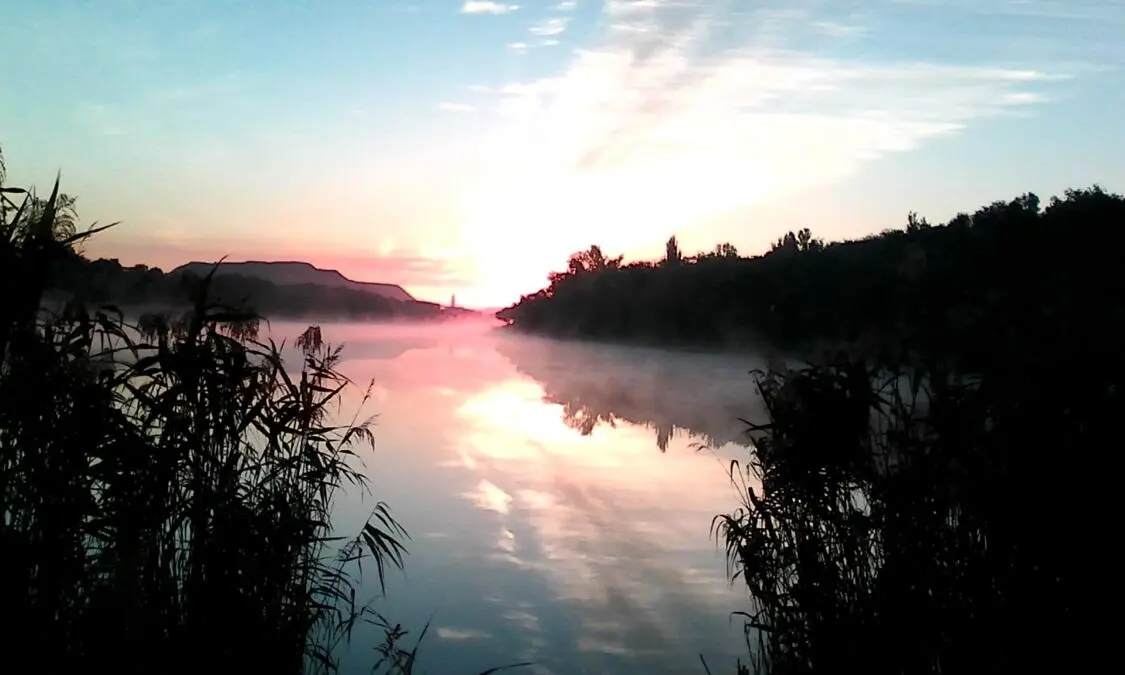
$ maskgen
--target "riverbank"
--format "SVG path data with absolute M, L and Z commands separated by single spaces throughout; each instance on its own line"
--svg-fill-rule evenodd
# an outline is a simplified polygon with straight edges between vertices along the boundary
M 782 238 L 767 254 L 748 258 L 731 255 L 682 256 L 670 240 L 669 255 L 660 261 L 625 263 L 604 257 L 597 248 L 572 255 L 566 272 L 552 273 L 549 285 L 496 314 L 520 331 L 557 337 L 617 341 L 673 347 L 738 349 L 741 344 L 791 354 L 821 357 L 842 351 L 876 359 L 931 358 L 953 359 L 966 369 L 979 370 L 1007 360 L 1014 352 L 1098 344 L 1098 335 L 1113 334 L 1122 320 L 1118 300 L 1112 291 L 1113 248 L 1089 247 L 1125 217 L 1125 198 L 1095 188 L 1067 191 L 1043 207 L 1035 194 L 997 202 L 934 227 L 912 214 L 905 228 L 858 240 L 825 244 L 807 232 Z

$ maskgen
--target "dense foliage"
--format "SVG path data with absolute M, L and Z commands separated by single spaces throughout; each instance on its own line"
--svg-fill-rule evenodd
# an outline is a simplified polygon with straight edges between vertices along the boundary
M 1068 191 L 1042 209 L 1037 196 L 1028 194 L 1008 202 L 998 202 L 935 227 L 911 213 L 905 229 L 888 231 L 862 240 L 825 244 L 806 231 L 785 236 L 765 255 L 745 258 L 725 244 L 708 254 L 684 258 L 673 237 L 663 261 L 622 264 L 621 259 L 606 258 L 597 247 L 572 256 L 566 272 L 551 274 L 549 286 L 497 314 L 519 329 L 559 336 L 721 345 L 761 339 L 784 347 L 807 347 L 827 343 L 948 353 L 955 343 L 962 358 L 977 364 L 988 361 L 994 347 L 1004 349 L 1011 338 L 1035 332 L 1043 341 L 1062 340 L 1055 348 L 1072 347 L 1085 335 L 1097 333 L 1122 320 L 1114 276 L 1121 227 L 1125 222 L 1125 198 L 1096 188 Z
M 401 301 L 356 289 L 335 287 L 317 284 L 279 284 L 251 276 L 230 274 L 215 276 L 210 282 L 210 294 L 216 301 L 249 308 L 266 317 L 363 320 L 382 319 L 431 319 L 441 317 L 441 308 L 434 303 Z M 188 306 L 188 289 L 199 283 L 199 277 L 191 273 L 170 274 L 157 267 L 139 265 L 124 267 L 115 259 L 90 260 L 72 249 L 54 260 L 52 289 L 55 293 L 90 303 L 113 303 L 122 307 L 159 306 L 184 308 Z
M 1091 474 L 1087 457 L 1108 449 L 1122 405 L 1122 369 L 1116 365 L 1070 368 L 1052 367 L 1053 355 L 1028 358 L 1020 353 L 983 377 L 960 377 L 934 359 L 877 368 L 846 359 L 795 371 L 760 374 L 759 385 L 770 423 L 752 428 L 754 445 L 743 472 L 731 471 L 745 495 L 742 509 L 716 518 L 717 533 L 726 546 L 736 579 L 742 577 L 751 598 L 746 632 L 756 672 L 780 675 L 843 672 L 886 674 L 985 672 L 1065 672 L 1090 670 L 1107 655 L 1107 645 L 1093 638 L 1102 619 L 1093 608 L 1106 556 L 1113 555 L 1098 523 L 1111 512 L 1106 484 Z
M 356 538 L 334 538 L 329 518 L 337 491 L 346 485 L 365 486 L 357 452 L 372 441 L 367 421 L 338 426 L 330 421 L 347 382 L 334 368 L 340 352 L 321 342 L 319 328 L 309 328 L 297 342 L 303 364 L 283 364 L 279 345 L 257 341 L 257 319 L 212 301 L 204 282 L 188 287 L 190 306 L 185 314 L 149 314 L 132 326 L 110 311 L 90 311 L 75 301 L 56 314 L 40 307 L 54 270 L 91 231 L 76 232 L 72 201 L 55 191 L 46 199 L 0 182 L 0 404 L 0 605 L 4 626 L 0 636 L 13 667 L 49 672 L 194 673 L 207 671 L 293 673 L 334 671 L 334 647 L 359 619 L 383 625 L 389 639 L 379 650 L 389 671 L 409 672 L 414 655 L 399 648 L 404 632 L 384 621 L 356 592 L 355 564 L 373 558 L 381 582 L 385 567 L 402 564 L 404 532 L 381 502 Z

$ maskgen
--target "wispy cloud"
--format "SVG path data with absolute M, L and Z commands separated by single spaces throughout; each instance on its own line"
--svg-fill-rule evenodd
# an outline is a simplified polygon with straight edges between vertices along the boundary
M 533 25 L 529 30 L 530 33 L 537 36 L 549 36 L 561 34 L 565 31 L 570 19 L 563 17 L 549 17 Z
M 475 107 L 469 104 L 454 102 L 442 102 L 438 104 L 438 108 L 445 111 L 463 113 L 475 111 Z
M 662 238 L 701 219 L 804 188 L 841 180 L 878 156 L 911 150 L 935 138 L 955 134 L 982 119 L 1013 113 L 1050 97 L 1050 63 L 1039 63 L 1031 53 L 1018 68 L 901 59 L 846 57 L 827 47 L 840 37 L 876 41 L 888 37 L 886 25 L 862 23 L 863 14 L 823 13 L 824 4 L 805 2 L 778 9 L 730 10 L 734 4 L 684 0 L 607 0 L 603 9 L 604 38 L 593 49 L 579 50 L 565 71 L 553 77 L 503 86 L 497 109 L 508 117 L 506 151 L 470 206 L 468 217 L 484 241 L 531 219 L 556 223 L 561 250 L 597 241 L 607 246 L 635 247 L 641 238 Z M 531 29 L 538 36 L 552 36 L 565 30 L 567 22 L 555 16 Z
M 467 0 L 462 6 L 461 13 L 466 14 L 485 14 L 498 15 L 510 13 L 519 9 L 519 5 L 494 2 L 489 0 Z
M 539 39 L 534 41 L 536 47 L 552 47 L 560 44 L 558 37 L 566 31 L 571 20 L 569 16 L 548 16 L 532 24 L 527 32 Z M 572 0 L 564 0 L 550 8 L 556 12 L 570 12 L 576 9 L 577 3 Z M 519 42 L 509 46 L 521 54 L 526 53 L 531 46 L 523 42 Z
M 508 48 L 511 50 L 521 54 L 526 53 L 529 47 L 527 43 L 520 42 L 509 43 Z

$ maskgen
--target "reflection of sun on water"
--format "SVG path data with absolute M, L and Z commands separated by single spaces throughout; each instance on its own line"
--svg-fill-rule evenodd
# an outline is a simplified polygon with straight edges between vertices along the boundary
M 651 431 L 627 424 L 619 424 L 615 429 L 601 424 L 585 435 L 565 423 L 564 406 L 545 402 L 543 387 L 525 380 L 511 380 L 482 392 L 463 403 L 457 413 L 472 423 L 463 441 L 476 453 L 497 460 L 531 459 L 546 454 L 588 466 L 605 468 L 631 466 L 636 455 L 652 455 Z
M 557 411 L 539 404 L 536 395 L 541 396 L 541 389 L 530 383 L 518 380 L 513 380 L 487 390 L 463 403 L 458 410 L 458 414 L 489 427 L 501 428 L 548 442 L 566 441 L 574 435 L 572 430 L 566 427 Z
M 471 395 L 456 411 L 463 424 L 450 465 L 469 471 L 464 497 L 477 508 L 490 513 L 500 530 L 489 559 L 541 577 L 551 585 L 558 609 L 575 608 L 581 620 L 573 649 L 610 657 L 657 658 L 679 641 L 696 646 L 730 628 L 726 616 L 734 597 L 724 578 L 722 557 L 707 536 L 710 519 L 733 501 L 721 466 L 687 447 L 686 439 L 675 442 L 666 454 L 658 451 L 652 430 L 622 421 L 614 427 L 599 424 L 587 436 L 564 421 L 566 407 L 546 400 L 542 385 L 519 377 Z M 721 638 L 709 648 L 720 650 Z

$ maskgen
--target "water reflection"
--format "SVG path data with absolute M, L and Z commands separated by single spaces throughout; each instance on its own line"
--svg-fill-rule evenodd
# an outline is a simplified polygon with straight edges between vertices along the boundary
M 362 326 L 324 326 L 327 340 L 348 342 L 343 370 L 357 382 L 375 381 L 378 449 L 368 468 L 377 497 L 388 501 L 413 535 L 405 576 L 392 576 L 381 609 L 396 621 L 419 628 L 432 617 L 432 628 L 419 660 L 423 671 L 472 673 L 519 660 L 535 660 L 539 673 L 604 672 L 643 667 L 648 673 L 697 672 L 700 651 L 722 670 L 741 649 L 741 626 L 727 615 L 742 606 L 739 594 L 727 585 L 722 556 L 708 536 L 712 516 L 730 509 L 737 498 L 724 473 L 726 460 L 744 450 L 727 442 L 741 438 L 739 418 L 755 413 L 749 360 L 555 343 L 477 330 L 430 329 L 413 335 Z M 373 662 L 359 635 L 343 660 L 344 672 L 364 672 Z M 342 531 L 357 526 L 368 508 L 357 494 L 342 506 L 337 521 Z M 714 452 L 698 452 L 691 446 L 702 439 L 717 446 Z M 409 342 L 411 346 L 387 358 L 387 352 Z
M 438 336 L 430 327 L 419 324 L 369 324 L 332 323 L 320 325 L 323 334 L 333 345 L 343 347 L 340 361 L 379 360 L 393 360 L 412 350 L 436 347 L 440 342 Z M 300 352 L 293 344 L 296 336 L 308 326 L 304 323 L 284 322 L 271 322 L 260 327 L 264 333 L 279 342 L 285 341 L 284 355 L 287 361 L 299 357 Z M 458 334 L 455 329 L 443 333 L 447 338 Z M 378 339 L 371 339 L 374 334 Z
M 722 580 L 722 564 L 706 537 L 710 518 L 733 501 L 718 463 L 687 448 L 688 434 L 675 444 L 668 434 L 662 440 L 670 450 L 664 457 L 654 452 L 651 431 L 658 423 L 638 425 L 607 409 L 603 417 L 618 422 L 613 426 L 572 427 L 563 404 L 551 403 L 541 384 L 518 379 L 489 387 L 468 399 L 459 409 L 466 431 L 459 450 L 477 467 L 486 467 L 496 476 L 475 496 L 475 502 L 499 514 L 503 531 L 515 533 L 499 541 L 491 557 L 540 574 L 553 588 L 559 608 L 567 608 L 581 617 L 573 647 L 583 663 L 609 665 L 604 657 L 645 661 L 652 667 L 668 666 L 667 659 L 695 661 L 695 650 L 728 652 L 711 638 L 726 627 L 724 613 L 733 608 L 733 597 Z
M 675 352 L 648 348 L 559 341 L 505 334 L 496 341 L 497 350 L 512 362 L 520 372 L 544 387 L 546 401 L 561 405 L 565 422 L 585 435 L 602 423 L 613 427 L 619 420 L 655 430 L 658 449 L 666 450 L 671 439 L 679 432 L 713 447 L 736 442 L 744 445 L 746 424 L 739 419 L 762 417 L 750 369 L 765 368 L 765 360 L 751 355 Z

